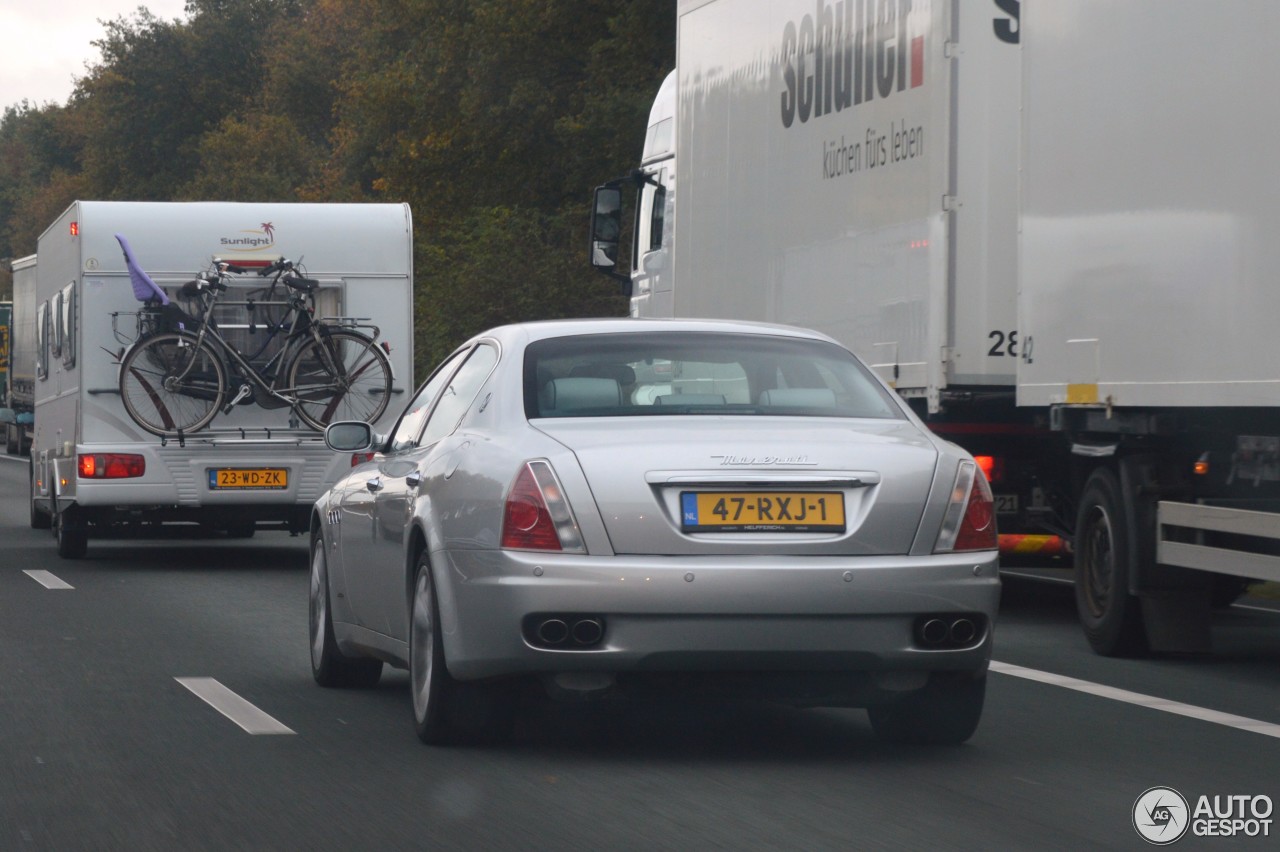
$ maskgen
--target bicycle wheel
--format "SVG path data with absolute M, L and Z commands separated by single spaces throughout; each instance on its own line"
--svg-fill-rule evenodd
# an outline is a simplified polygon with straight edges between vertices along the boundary
M 214 349 L 206 341 L 197 345 L 197 337 L 189 334 L 176 332 L 157 334 L 144 339 L 129 350 L 122 361 L 119 381 L 121 395 L 126 411 L 137 424 L 150 433 L 163 437 L 172 437 L 197 431 L 208 424 L 222 406 L 227 384 L 225 367 Z
M 322 342 L 311 340 L 301 346 L 290 362 L 287 374 L 289 385 L 297 400 L 296 409 L 300 417 L 312 428 L 322 430 L 331 422 L 346 420 L 374 421 L 384 412 L 388 404 L 392 381 L 392 371 L 389 361 L 381 348 L 371 339 L 357 332 L 342 330 L 323 331 Z

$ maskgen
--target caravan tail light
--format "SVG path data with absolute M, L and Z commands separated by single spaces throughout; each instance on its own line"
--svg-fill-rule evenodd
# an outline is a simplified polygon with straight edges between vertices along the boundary
M 102 453 L 98 454 L 79 454 L 78 459 L 78 473 L 80 478 L 91 479 L 112 479 L 142 477 L 145 472 L 145 459 L 143 455 L 133 454 Z

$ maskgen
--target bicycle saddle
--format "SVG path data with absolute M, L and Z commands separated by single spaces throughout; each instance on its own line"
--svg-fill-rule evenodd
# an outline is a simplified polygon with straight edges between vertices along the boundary
M 314 292 L 320 284 L 318 280 L 306 278 L 298 276 L 290 276 L 280 279 L 290 288 L 303 292 L 308 293 Z

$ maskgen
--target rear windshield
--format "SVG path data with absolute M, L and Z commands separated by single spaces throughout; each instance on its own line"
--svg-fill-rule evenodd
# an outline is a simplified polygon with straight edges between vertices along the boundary
M 677 331 L 600 334 L 553 338 L 532 343 L 525 352 L 524 395 L 528 418 L 677 415 L 724 415 L 815 416 L 896 419 L 904 417 L 890 395 L 855 357 L 840 347 L 821 341 L 750 334 L 686 332 Z

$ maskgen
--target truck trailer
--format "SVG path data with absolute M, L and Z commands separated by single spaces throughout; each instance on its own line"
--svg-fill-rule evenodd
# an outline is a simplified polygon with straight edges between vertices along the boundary
M 402 204 L 307 204 L 115 202 L 76 201 L 39 238 L 35 262 L 34 433 L 30 455 L 32 527 L 53 529 L 59 554 L 72 559 L 85 555 L 88 540 L 152 534 L 160 524 L 184 524 L 207 535 L 248 537 L 258 529 L 305 531 L 311 505 L 353 462 L 327 449 L 321 433 L 304 425 L 290 407 L 270 398 L 237 393 L 204 429 L 175 436 L 152 434 L 132 419 L 121 399 L 120 370 L 124 357 L 154 314 L 136 297 L 122 246 L 129 245 L 142 270 L 176 307 L 193 291 L 187 285 L 218 261 L 243 269 L 266 267 L 284 257 L 305 269 L 315 288 L 315 319 L 342 317 L 372 329 L 392 366 L 391 398 L 374 427 L 387 432 L 399 409 L 395 402 L 412 376 L 412 226 L 409 208 Z M 269 279 L 250 274 L 232 279 L 213 314 L 220 334 L 243 353 L 258 351 L 280 303 L 267 288 Z
M 657 94 L 637 169 L 597 189 L 591 240 L 592 265 L 625 282 L 634 316 L 717 316 L 790 323 L 824 330 L 853 349 L 902 394 L 935 430 L 981 458 L 996 492 L 1004 563 L 1033 554 L 1072 568 L 1080 621 L 1093 650 L 1103 654 L 1207 650 L 1211 609 L 1255 581 L 1280 579 L 1280 337 L 1268 329 L 1280 306 L 1275 276 L 1280 197 L 1270 188 L 1280 177 L 1272 140 L 1280 117 L 1271 88 L 1280 59 L 1268 45 L 1280 28 L 1280 4 L 1251 0 L 1208 5 L 1187 0 L 768 0 L 678 0 L 677 65 Z M 638 198 L 629 244 L 619 241 L 621 190 L 631 185 Z M 1250 23 L 1226 33 L 1221 16 Z
M 29 450 L 33 434 L 35 366 L 36 258 L 32 255 L 11 261 L 12 280 L 14 292 L 8 323 L 8 368 L 0 401 L 0 424 L 4 431 L 6 452 L 12 455 L 25 455 Z

